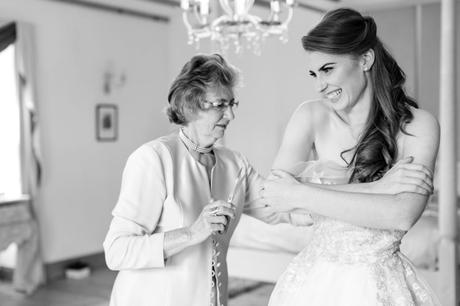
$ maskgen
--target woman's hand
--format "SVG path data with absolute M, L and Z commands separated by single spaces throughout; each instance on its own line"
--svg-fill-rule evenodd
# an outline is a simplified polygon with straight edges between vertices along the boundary
M 292 192 L 290 192 L 291 187 L 300 184 L 291 174 L 282 170 L 272 170 L 270 174 L 264 182 L 260 191 L 260 196 L 263 202 L 270 206 L 275 210 L 279 212 L 286 212 L 294 209 L 288 204 L 293 200 L 289 197 L 292 196 Z
M 203 241 L 213 234 L 218 233 L 223 233 L 226 229 L 228 222 L 235 217 L 235 206 L 232 204 L 224 201 L 218 200 L 216 201 L 212 200 L 209 204 L 205 206 L 196 221 L 190 226 L 190 230 L 193 240 L 195 240 L 199 243 Z
M 371 184 L 372 191 L 373 193 L 388 194 L 397 194 L 406 192 L 417 193 L 423 195 L 429 195 L 433 193 L 433 175 L 430 169 L 421 164 L 412 163 L 414 157 L 408 157 L 399 161 L 380 179 Z

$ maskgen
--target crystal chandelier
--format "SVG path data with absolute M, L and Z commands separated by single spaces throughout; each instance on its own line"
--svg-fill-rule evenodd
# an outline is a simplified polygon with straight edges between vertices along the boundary
M 287 27 L 292 17 L 293 11 L 294 0 L 270 0 L 270 13 L 267 20 L 263 20 L 259 17 L 248 13 L 254 4 L 254 0 L 219 0 L 219 2 L 224 14 L 216 18 L 211 17 L 210 0 L 181 0 L 181 7 L 183 11 L 183 20 L 188 32 L 189 44 L 195 43 L 196 47 L 199 48 L 199 41 L 204 38 L 208 38 L 219 43 L 222 52 L 226 53 L 230 46 L 234 45 L 236 54 L 240 52 L 244 43 L 250 49 L 256 54 L 260 54 L 260 44 L 267 36 L 278 36 L 283 43 L 287 42 Z

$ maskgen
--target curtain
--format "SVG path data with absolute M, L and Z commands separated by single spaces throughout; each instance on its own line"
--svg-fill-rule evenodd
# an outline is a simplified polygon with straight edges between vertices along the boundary
M 34 61 L 35 49 L 33 31 L 31 24 L 21 23 L 17 23 L 17 32 L 18 36 L 16 46 L 16 64 L 18 76 L 18 83 L 19 97 L 21 105 L 22 119 L 22 130 L 23 148 L 22 152 L 23 166 L 23 191 L 33 197 L 36 195 L 41 183 L 42 172 L 40 146 L 39 119 L 36 98 L 35 80 L 37 80 L 35 73 Z
M 16 41 L 16 24 L 14 23 L 8 23 L 0 28 L 0 52 L 7 48 L 8 46 Z
M 39 227 L 34 212 L 34 206 L 39 195 L 42 172 L 41 162 L 38 111 L 35 85 L 37 78 L 35 71 L 35 54 L 34 33 L 32 25 L 21 22 L 16 24 L 17 39 L 16 42 L 16 59 L 18 94 L 20 102 L 21 116 L 22 162 L 22 183 L 23 193 L 28 194 L 30 198 L 31 221 L 28 223 L 31 229 L 29 237 L 18 245 L 17 263 L 14 278 L 14 285 L 17 290 L 27 293 L 33 292 L 38 285 L 44 282 L 44 271 L 39 242 Z

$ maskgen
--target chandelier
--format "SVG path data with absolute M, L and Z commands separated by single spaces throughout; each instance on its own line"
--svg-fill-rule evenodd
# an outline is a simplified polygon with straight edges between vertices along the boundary
M 260 54 L 260 44 L 266 37 L 273 36 L 277 36 L 283 43 L 287 43 L 287 29 L 293 13 L 294 0 L 270 0 L 270 13 L 266 20 L 249 13 L 254 4 L 254 0 L 219 0 L 220 8 L 215 9 L 224 13 L 220 16 L 214 18 L 215 14 L 211 15 L 210 0 L 181 0 L 181 7 L 183 11 L 183 20 L 188 32 L 188 44 L 195 44 L 198 49 L 201 39 L 208 38 L 219 43 L 221 51 L 225 54 L 232 44 L 236 53 L 241 52 L 243 44 L 257 54 Z

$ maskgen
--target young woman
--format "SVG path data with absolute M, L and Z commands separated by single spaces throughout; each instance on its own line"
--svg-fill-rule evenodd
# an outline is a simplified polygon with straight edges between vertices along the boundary
M 313 240 L 293 261 L 279 280 L 268 304 L 274 306 L 289 305 L 330 306 L 351 305 L 440 305 L 432 292 L 417 275 L 415 269 L 399 250 L 401 239 L 422 214 L 432 189 L 432 176 L 439 143 L 439 126 L 435 118 L 427 112 L 419 109 L 414 101 L 406 95 L 403 88 L 405 77 L 401 69 L 379 40 L 374 20 L 350 9 L 340 9 L 329 12 L 302 40 L 307 57 L 307 69 L 323 99 L 302 104 L 296 111 L 288 124 L 282 144 L 274 164 L 274 176 L 264 184 L 261 195 L 268 204 L 279 211 L 303 210 L 311 213 L 315 234 Z M 303 178 L 302 184 L 287 173 L 302 162 L 304 166 L 299 176 Z M 316 157 L 316 161 L 306 162 L 311 154 Z

